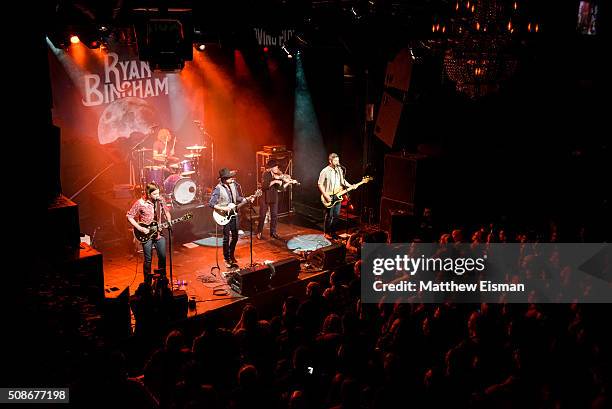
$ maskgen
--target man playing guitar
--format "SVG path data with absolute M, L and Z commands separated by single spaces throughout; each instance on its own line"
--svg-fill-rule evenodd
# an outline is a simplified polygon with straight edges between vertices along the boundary
M 248 201 L 242 195 L 235 182 L 235 171 L 231 171 L 227 168 L 223 168 L 219 172 L 220 183 L 213 190 L 209 203 L 211 208 L 226 212 L 236 208 L 239 204 Z M 235 250 L 238 240 L 238 217 L 232 217 L 230 221 L 223 226 L 223 252 L 226 268 L 237 267 L 237 260 L 234 255 Z M 255 198 L 249 198 L 250 202 Z
M 161 211 L 165 213 L 166 220 L 171 221 L 171 216 L 169 210 L 161 199 L 159 188 L 155 182 L 149 182 L 145 188 L 145 195 L 134 203 L 126 215 L 129 223 L 133 225 L 135 229 L 145 234 L 149 234 L 149 229 L 140 224 L 150 225 L 154 221 L 161 226 Z M 152 250 L 155 246 L 158 260 L 158 268 L 165 273 L 166 261 L 166 241 L 164 236 L 159 231 L 148 240 L 142 243 L 144 257 L 143 266 L 144 280 L 145 284 L 150 285 L 152 280 L 151 270 L 152 258 Z
M 322 195 L 326 202 L 331 202 L 331 197 L 330 192 L 334 192 L 343 187 L 348 188 L 353 188 L 352 184 L 346 181 L 343 169 L 340 164 L 339 156 L 335 153 L 331 153 L 328 158 L 329 164 L 320 173 L 318 181 L 318 187 Z M 341 208 L 341 201 L 330 207 L 326 207 L 325 213 L 324 232 L 327 239 L 337 239 L 335 231 Z

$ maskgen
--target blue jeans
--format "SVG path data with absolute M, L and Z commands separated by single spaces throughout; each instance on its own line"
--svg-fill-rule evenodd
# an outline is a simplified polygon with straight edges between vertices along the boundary
M 151 284 L 152 276 L 151 272 L 152 258 L 152 251 L 154 246 L 157 254 L 158 262 L 158 269 L 163 269 L 165 275 L 166 259 L 166 242 L 165 237 L 162 236 L 158 239 L 153 238 L 142 244 L 143 248 L 144 257 L 143 270 L 145 283 Z
M 336 230 L 337 225 L 340 214 L 341 206 L 341 201 L 335 205 L 325 210 L 324 232 L 325 234 L 334 235 Z

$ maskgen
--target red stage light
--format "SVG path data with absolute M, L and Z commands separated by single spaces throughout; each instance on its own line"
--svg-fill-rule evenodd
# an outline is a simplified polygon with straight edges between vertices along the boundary
M 269 50 L 269 48 L 268 47 L 264 47 L 263 50 L 266 54 Z

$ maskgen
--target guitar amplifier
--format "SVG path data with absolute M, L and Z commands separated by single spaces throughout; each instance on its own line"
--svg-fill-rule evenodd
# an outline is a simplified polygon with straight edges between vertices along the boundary
M 264 152 L 269 153 L 285 152 L 286 150 L 286 145 L 264 145 L 263 148 Z
M 251 296 L 256 294 L 269 288 L 271 271 L 268 265 L 264 264 L 245 268 L 231 274 L 228 279 L 228 283 L 233 290 L 244 296 Z

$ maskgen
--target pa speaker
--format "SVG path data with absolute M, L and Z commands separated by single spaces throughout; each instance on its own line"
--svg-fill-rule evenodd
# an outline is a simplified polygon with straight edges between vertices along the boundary
M 392 147 L 394 142 L 395 136 L 400 119 L 403 106 L 403 103 L 384 91 L 383 93 L 374 130 L 374 134 L 384 142 L 387 146 Z
M 409 88 L 413 64 L 414 59 L 407 48 L 400 50 L 393 60 L 388 63 L 385 78 L 385 86 L 396 88 L 405 92 L 407 92 Z
M 103 310 L 103 326 L 105 335 L 112 339 L 123 339 L 131 336 L 131 316 L 129 302 L 129 285 L 122 288 L 111 286 L 105 286 L 104 293 L 105 291 Z
M 405 215 L 410 216 L 414 215 L 414 204 L 395 200 L 382 196 L 380 204 L 380 227 L 389 233 L 392 243 L 394 238 L 391 236 L 392 218 L 395 217 L 399 217 Z M 397 227 L 395 231 L 397 234 Z

